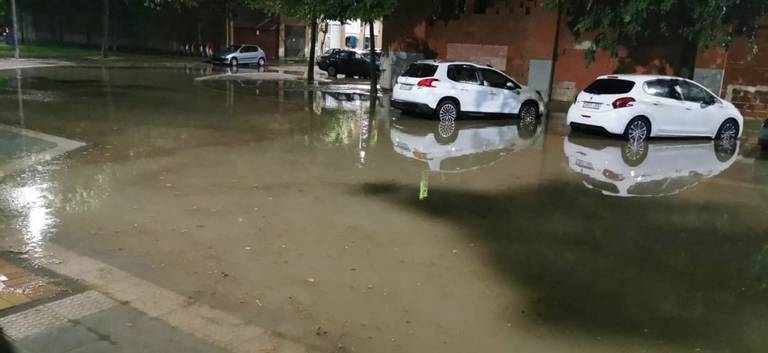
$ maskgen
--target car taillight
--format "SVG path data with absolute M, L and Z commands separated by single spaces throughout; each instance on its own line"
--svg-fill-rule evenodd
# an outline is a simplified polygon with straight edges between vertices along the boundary
M 439 82 L 439 80 L 435 78 L 427 78 L 419 81 L 418 80 L 417 86 L 420 87 L 437 87 L 432 84 L 435 82 Z
M 615 109 L 633 106 L 633 103 L 637 101 L 633 98 L 629 97 L 623 97 L 625 98 L 620 98 L 616 100 L 612 103 L 613 108 Z

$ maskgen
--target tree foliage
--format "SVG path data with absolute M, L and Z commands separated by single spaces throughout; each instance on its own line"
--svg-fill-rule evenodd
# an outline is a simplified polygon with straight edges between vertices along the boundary
M 690 43 L 697 49 L 707 46 L 714 46 L 727 48 L 735 37 L 744 36 L 749 40 L 753 50 L 757 50 L 755 39 L 759 20 L 768 13 L 768 1 L 763 0 L 572 0 L 545 0 L 545 6 L 563 11 L 569 18 L 569 26 L 575 34 L 597 33 L 587 53 L 589 60 L 594 59 L 595 50 L 605 50 L 616 56 L 621 45 L 633 45 L 639 40 L 646 40 L 653 35 L 658 41 L 659 37 L 678 38 Z

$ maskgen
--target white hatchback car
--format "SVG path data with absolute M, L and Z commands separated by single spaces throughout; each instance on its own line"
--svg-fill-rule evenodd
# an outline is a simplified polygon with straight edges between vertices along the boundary
M 567 113 L 567 122 L 572 128 L 586 130 L 601 130 L 612 134 L 621 135 L 630 140 L 643 140 L 649 137 L 664 136 L 700 136 L 721 139 L 736 139 L 742 135 L 743 117 L 734 105 L 721 99 L 696 82 L 677 77 L 645 75 L 609 75 L 600 77 L 579 94 Z
M 454 119 L 463 114 L 472 115 L 495 114 L 513 114 L 525 119 L 538 118 L 545 110 L 544 100 L 539 92 L 521 85 L 504 73 L 489 66 L 483 66 L 468 62 L 440 61 L 431 60 L 414 63 L 398 78 L 392 94 L 392 106 L 403 111 L 430 114 L 442 119 Z

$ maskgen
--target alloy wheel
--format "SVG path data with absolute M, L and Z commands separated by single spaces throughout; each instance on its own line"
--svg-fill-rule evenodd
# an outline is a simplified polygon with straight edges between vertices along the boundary
M 530 104 L 526 104 L 522 109 L 521 115 L 521 119 L 524 120 L 530 121 L 531 120 L 535 120 L 538 114 L 537 109 L 537 108 Z
M 648 134 L 648 128 L 646 123 L 642 120 L 634 120 L 630 125 L 627 132 L 627 137 L 628 135 L 630 141 L 635 142 L 643 141 L 647 138 Z
M 719 136 L 719 140 L 723 142 L 728 142 L 736 140 L 738 132 L 738 128 L 736 123 L 730 120 L 729 120 L 724 123 L 720 129 Z
M 449 103 L 441 106 L 439 112 L 439 117 L 441 121 L 446 120 L 452 120 L 456 118 L 457 116 L 457 112 L 456 108 L 453 104 Z

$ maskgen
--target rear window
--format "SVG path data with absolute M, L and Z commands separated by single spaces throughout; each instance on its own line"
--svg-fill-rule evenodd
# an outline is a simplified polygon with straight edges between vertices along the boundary
M 422 78 L 434 76 L 437 70 L 437 66 L 430 64 L 412 64 L 402 75 L 403 77 L 407 77 Z
M 633 81 L 624 80 L 618 79 L 598 79 L 588 86 L 584 91 L 584 92 L 592 94 L 604 94 L 608 95 L 613 94 L 622 94 L 629 93 L 633 88 L 635 84 Z

